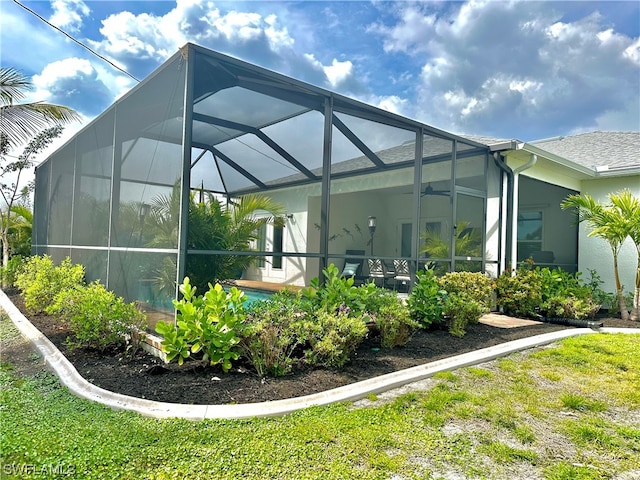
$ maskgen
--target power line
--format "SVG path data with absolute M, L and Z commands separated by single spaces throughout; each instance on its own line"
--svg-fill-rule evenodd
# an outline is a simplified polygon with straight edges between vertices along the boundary
M 107 63 L 116 69 L 125 74 L 134 80 L 139 82 L 141 81 L 125 70 L 115 64 L 103 56 L 93 50 L 89 47 L 55 25 L 51 23 L 36 12 L 30 9 L 16 0 L 13 0 L 16 4 L 35 16 L 48 25 L 61 33 L 74 42 L 87 50 L 91 53 Z

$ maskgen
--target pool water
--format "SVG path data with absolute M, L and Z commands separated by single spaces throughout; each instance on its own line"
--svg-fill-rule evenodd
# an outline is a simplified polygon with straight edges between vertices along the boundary
M 250 304 L 256 301 L 265 300 L 271 297 L 273 293 L 269 292 L 261 291 L 257 290 L 241 289 L 245 294 L 247 298 L 246 304 Z

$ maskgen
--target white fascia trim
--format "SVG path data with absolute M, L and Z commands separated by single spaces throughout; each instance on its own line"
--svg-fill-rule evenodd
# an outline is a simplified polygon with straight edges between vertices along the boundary
M 523 150 L 529 153 L 534 154 L 547 159 L 553 162 L 588 176 L 596 178 L 597 174 L 593 169 L 583 166 L 535 146 L 524 142 L 517 144 L 517 150 Z

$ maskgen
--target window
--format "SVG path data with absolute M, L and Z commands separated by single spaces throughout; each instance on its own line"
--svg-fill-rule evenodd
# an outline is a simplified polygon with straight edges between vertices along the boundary
M 542 250 L 543 211 L 523 211 L 518 214 L 517 227 L 517 256 L 519 262 L 531 257 L 532 252 L 537 252 Z
M 264 222 L 258 229 L 257 233 L 256 244 L 256 249 L 259 251 L 266 251 L 266 227 L 268 226 Z M 265 257 L 260 257 L 256 262 L 256 267 L 261 268 L 265 267 Z
M 281 225 L 274 225 L 273 230 L 273 253 L 283 253 L 283 239 L 284 227 Z M 282 256 L 273 256 L 272 268 L 277 269 L 282 269 Z

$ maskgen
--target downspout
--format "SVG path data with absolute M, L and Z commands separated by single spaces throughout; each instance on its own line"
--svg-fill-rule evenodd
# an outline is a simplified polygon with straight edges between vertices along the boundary
M 504 172 L 502 191 L 506 191 L 506 198 L 504 195 L 501 202 L 502 213 L 501 218 L 500 251 L 498 275 L 506 269 L 507 258 L 511 257 L 511 244 L 510 232 L 507 226 L 511 225 L 511 217 L 513 209 L 513 171 L 506 163 L 504 156 L 500 153 L 496 151 L 492 155 L 495 163 L 498 168 Z
M 519 194 L 519 174 L 535 165 L 537 161 L 537 154 L 530 154 L 530 158 L 527 163 L 513 170 L 513 192 L 511 235 L 511 268 L 515 270 L 517 267 L 517 224 L 519 201 L 518 202 Z M 521 149 L 524 144 L 518 144 L 517 149 Z

